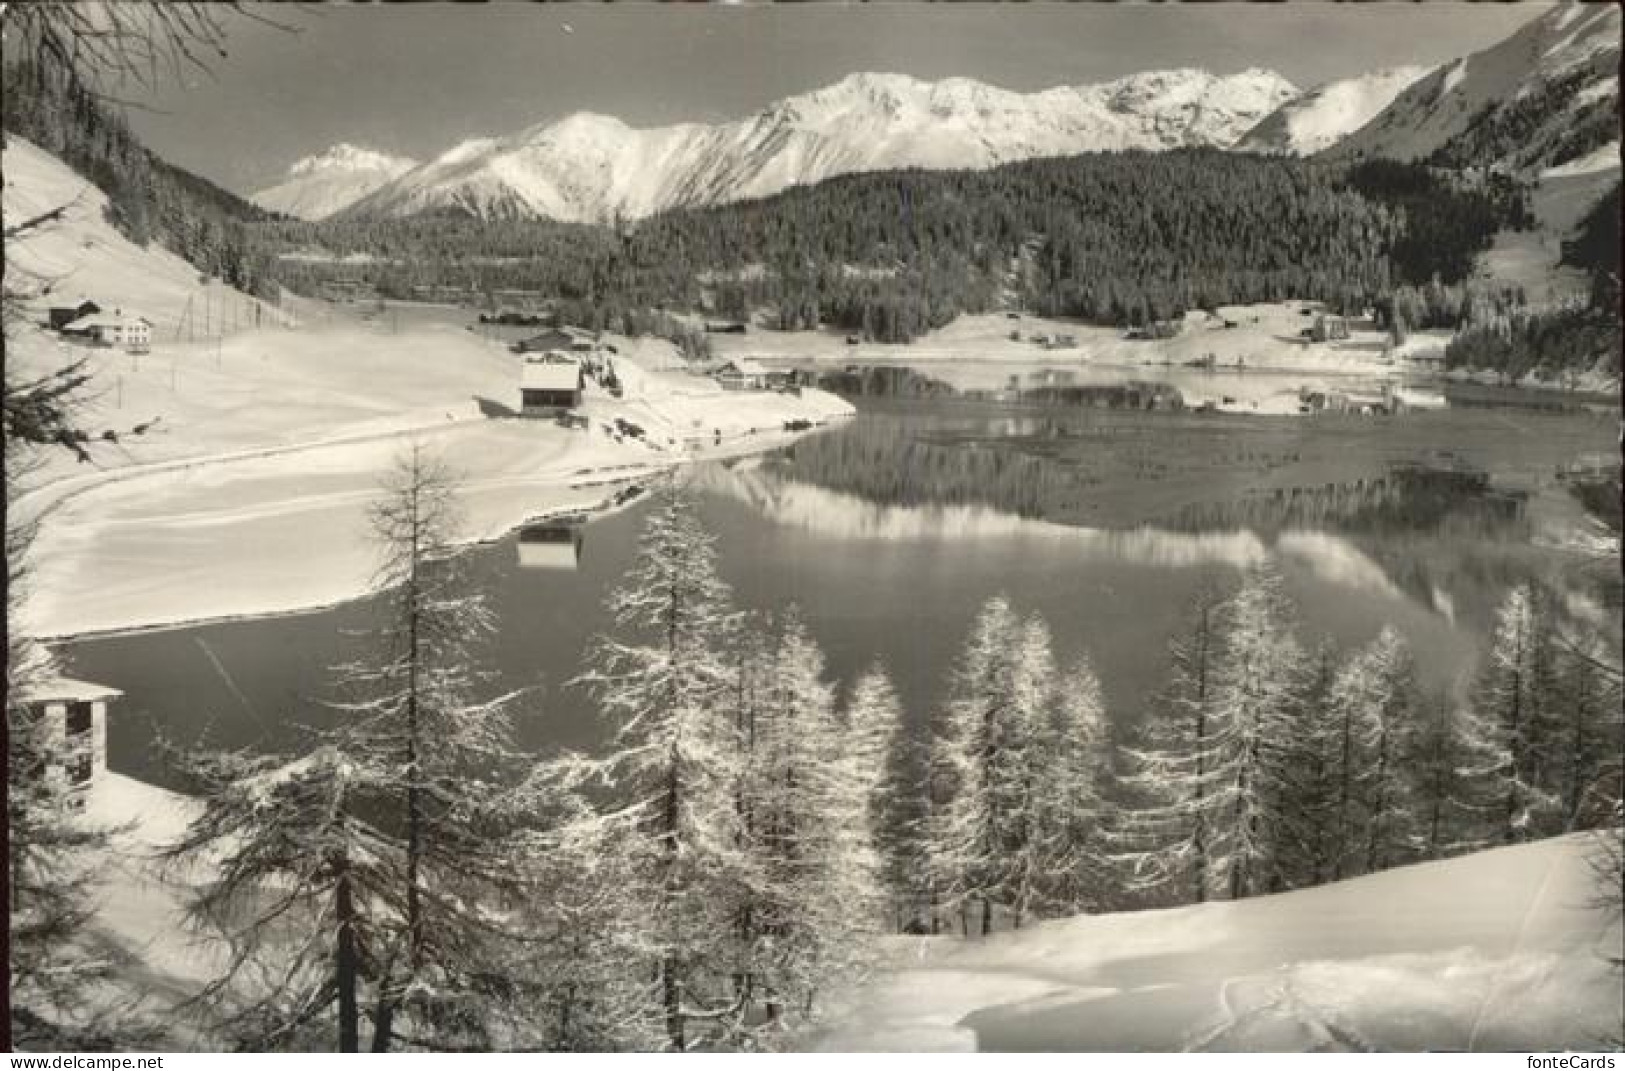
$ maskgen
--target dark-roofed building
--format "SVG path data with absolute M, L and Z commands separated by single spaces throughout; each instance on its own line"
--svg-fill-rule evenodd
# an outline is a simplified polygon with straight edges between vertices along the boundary
M 72 322 L 101 312 L 101 307 L 93 300 L 81 298 L 72 301 L 49 306 L 47 312 L 49 327 L 54 330 L 60 330 Z

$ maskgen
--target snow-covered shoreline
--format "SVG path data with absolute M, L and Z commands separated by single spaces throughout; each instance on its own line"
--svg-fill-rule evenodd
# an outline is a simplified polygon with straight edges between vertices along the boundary
M 40 515 L 31 596 L 23 610 L 24 625 L 37 637 L 54 641 L 315 612 L 365 597 L 373 591 L 374 552 L 367 538 L 364 514 L 379 478 L 403 443 L 414 437 L 428 437 L 463 477 L 461 488 L 467 519 L 458 543 L 464 549 L 495 542 L 526 523 L 561 514 L 598 514 L 616 507 L 614 490 L 658 478 L 684 464 L 767 451 L 795 438 L 790 432 L 733 437 L 695 454 L 628 457 L 626 443 L 585 443 L 586 434 L 511 420 L 422 429 L 357 441 L 313 445 L 218 461 L 206 458 L 106 474 L 99 482 L 53 501 Z M 825 401 L 823 413 L 809 405 L 806 418 L 822 425 L 841 416 Z M 728 404 L 749 413 L 752 401 L 732 398 Z

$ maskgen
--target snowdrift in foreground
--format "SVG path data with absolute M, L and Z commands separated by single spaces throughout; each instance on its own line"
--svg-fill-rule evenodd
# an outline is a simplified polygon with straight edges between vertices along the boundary
M 815 1043 L 823 1050 L 1148 1051 L 1183 1050 L 1503 1050 L 1593 1049 L 1616 1044 L 1622 1030 L 1622 976 L 1607 961 L 1621 952 L 1621 919 L 1594 908 L 1585 834 L 1393 870 L 1314 889 L 1238 902 L 1063 920 L 985 939 L 896 938 L 887 967 L 850 1001 L 850 1008 Z

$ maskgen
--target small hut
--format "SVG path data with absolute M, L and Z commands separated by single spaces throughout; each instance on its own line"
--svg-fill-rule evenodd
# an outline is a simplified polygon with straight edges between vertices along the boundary
M 91 785 L 107 766 L 107 713 L 110 702 L 123 694 L 119 690 L 63 676 L 19 688 L 15 701 L 37 719 L 43 719 L 50 757 L 43 773 L 46 778 L 57 779 L 75 788 Z

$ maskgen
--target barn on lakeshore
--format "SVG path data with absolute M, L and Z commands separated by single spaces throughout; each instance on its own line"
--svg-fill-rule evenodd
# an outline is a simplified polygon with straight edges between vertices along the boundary
M 60 779 L 73 788 L 87 786 L 106 770 L 107 752 L 107 715 L 109 704 L 123 693 L 113 688 L 64 677 L 60 677 L 21 687 L 15 701 L 30 712 L 32 723 L 42 725 L 54 757 L 44 772 L 47 778 Z
M 529 356 L 523 359 L 521 371 L 520 396 L 520 414 L 526 417 L 558 417 L 580 406 L 583 397 L 585 376 L 581 363 L 575 359 L 554 353 L 543 356 Z

